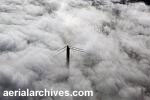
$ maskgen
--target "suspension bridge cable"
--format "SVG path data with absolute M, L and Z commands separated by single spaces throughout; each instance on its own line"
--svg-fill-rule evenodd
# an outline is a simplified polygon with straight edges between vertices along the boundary
M 79 49 L 73 48 L 69 48 L 75 51 L 76 51 L 87 53 L 84 51 Z
M 70 48 L 78 49 L 79 50 L 84 51 L 84 49 L 81 49 L 76 47 L 70 46 Z
M 64 47 L 57 50 L 55 51 L 59 51 L 58 52 L 65 49 L 67 46 L 64 46 Z
M 57 56 L 66 50 L 64 49 L 66 48 L 59 50 L 60 51 L 56 54 L 54 55 Z

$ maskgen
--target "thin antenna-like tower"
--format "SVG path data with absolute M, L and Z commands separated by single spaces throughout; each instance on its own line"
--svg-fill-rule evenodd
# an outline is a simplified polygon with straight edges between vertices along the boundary
M 57 55 L 63 52 L 64 52 L 65 48 L 66 50 L 66 65 L 68 69 L 70 65 L 70 51 L 71 49 L 77 51 L 87 53 L 83 51 L 85 50 L 79 48 L 73 47 L 68 45 L 58 50 L 56 51 L 58 51 Z
M 70 48 L 67 44 L 66 49 L 66 64 L 69 69 L 70 61 Z

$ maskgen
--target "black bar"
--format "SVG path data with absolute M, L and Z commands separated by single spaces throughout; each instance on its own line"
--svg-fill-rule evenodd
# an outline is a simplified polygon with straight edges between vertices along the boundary
M 70 48 L 67 44 L 66 51 L 66 64 L 69 69 L 70 61 Z

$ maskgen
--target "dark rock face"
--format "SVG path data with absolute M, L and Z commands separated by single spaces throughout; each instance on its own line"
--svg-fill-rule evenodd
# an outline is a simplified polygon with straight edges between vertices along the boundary
M 150 0 L 129 0 L 129 2 L 134 2 L 132 3 L 137 2 L 143 2 L 148 5 L 150 5 Z M 124 1 L 125 1 L 126 0 L 124 0 Z
M 118 2 L 114 2 L 112 3 L 116 3 L 125 4 L 130 3 L 143 2 L 148 5 L 150 5 L 150 0 L 121 0 Z

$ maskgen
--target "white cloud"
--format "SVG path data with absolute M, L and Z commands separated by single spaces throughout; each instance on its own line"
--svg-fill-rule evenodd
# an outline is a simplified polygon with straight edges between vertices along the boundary
M 0 90 L 10 89 L 25 88 L 41 89 L 44 88 L 56 87 L 59 89 L 70 89 L 87 90 L 92 89 L 95 93 L 95 97 L 89 98 L 79 98 L 81 99 L 98 100 L 102 99 L 103 100 L 142 100 L 138 97 L 141 97 L 143 88 L 148 89 L 150 81 L 149 74 L 150 73 L 149 68 L 150 52 L 149 54 L 150 44 L 149 32 L 150 28 L 149 7 L 142 3 L 138 3 L 126 5 L 118 4 L 114 4 L 108 0 L 107 1 L 99 0 L 100 2 L 104 2 L 104 5 L 100 3 L 95 7 L 91 5 L 93 0 L 53 0 L 1 0 L 0 15 Z M 70 70 L 65 65 L 65 52 L 57 56 L 57 49 L 64 47 L 67 44 L 83 49 L 87 53 L 75 52 L 71 51 L 71 59 Z M 21 98 L 4 98 L 0 95 L 0 100 L 25 100 Z M 73 100 L 73 98 L 56 97 L 55 100 Z M 38 98 L 38 100 L 51 100 L 49 96 L 46 98 Z M 35 98 L 24 98 L 27 100 L 32 100 Z M 144 98 L 149 98 L 146 94 Z

